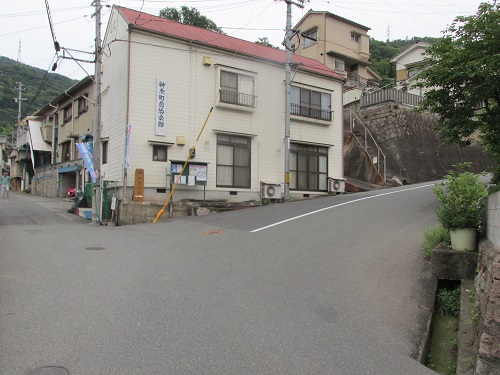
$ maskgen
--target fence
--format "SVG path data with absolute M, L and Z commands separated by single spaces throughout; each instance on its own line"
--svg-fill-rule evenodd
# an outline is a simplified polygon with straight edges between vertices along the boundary
M 387 89 L 383 90 L 376 91 L 366 95 L 363 95 L 360 100 L 360 106 L 361 108 L 375 105 L 388 102 L 393 102 L 397 104 L 401 104 L 411 106 L 417 106 L 422 99 L 422 97 L 417 95 L 411 94 L 403 91 L 392 89 Z

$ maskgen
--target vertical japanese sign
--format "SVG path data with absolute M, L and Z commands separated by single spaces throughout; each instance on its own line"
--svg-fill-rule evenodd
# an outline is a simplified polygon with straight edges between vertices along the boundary
M 81 155 L 85 165 L 88 170 L 93 183 L 97 182 L 96 181 L 96 176 L 97 178 L 93 165 L 93 157 L 92 153 L 90 149 L 90 144 L 88 143 L 77 143 L 76 145 Z
M 155 135 L 166 136 L 166 80 L 157 77 L 157 81 L 156 94 L 157 92 L 156 101 L 156 125 L 155 123 L 156 131 Z
M 130 166 L 130 159 L 129 155 L 130 151 L 129 152 L 130 146 L 130 141 L 131 131 L 132 127 L 131 124 L 128 124 L 127 127 L 126 143 L 125 148 L 126 146 L 125 155 L 125 168 L 129 168 Z

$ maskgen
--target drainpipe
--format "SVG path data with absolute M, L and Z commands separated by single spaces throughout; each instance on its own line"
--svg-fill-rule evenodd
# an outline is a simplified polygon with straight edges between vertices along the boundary
M 65 94 L 72 99 L 72 107 L 71 105 L 72 112 L 72 116 L 71 123 L 72 127 L 71 134 L 74 134 L 74 124 L 75 116 L 74 105 L 75 99 L 73 96 L 69 95 L 67 91 L 64 91 Z M 73 138 L 71 138 L 72 140 L 70 141 L 71 145 L 70 152 L 70 159 L 73 160 L 75 159 L 74 150 L 76 141 L 73 141 Z

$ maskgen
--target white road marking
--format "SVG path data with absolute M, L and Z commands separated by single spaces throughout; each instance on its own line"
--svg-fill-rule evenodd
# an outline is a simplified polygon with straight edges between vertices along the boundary
M 297 216 L 284 220 L 259 228 L 250 231 L 250 233 L 255 233 L 276 226 L 298 219 L 311 215 L 327 210 L 345 205 L 354 203 L 365 200 L 393 194 L 414 190 L 428 187 L 436 185 L 434 184 L 429 184 L 425 185 L 411 188 L 383 193 L 372 196 L 357 199 L 352 201 L 346 202 L 331 206 L 320 209 L 304 214 Z

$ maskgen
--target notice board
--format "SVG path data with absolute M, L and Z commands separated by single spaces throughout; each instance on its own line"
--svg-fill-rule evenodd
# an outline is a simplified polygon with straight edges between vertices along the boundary
M 206 186 L 207 182 L 208 163 L 204 162 L 195 162 L 189 161 L 180 178 L 178 185 L 193 186 Z M 171 187 L 175 183 L 183 168 L 185 161 L 171 160 Z

